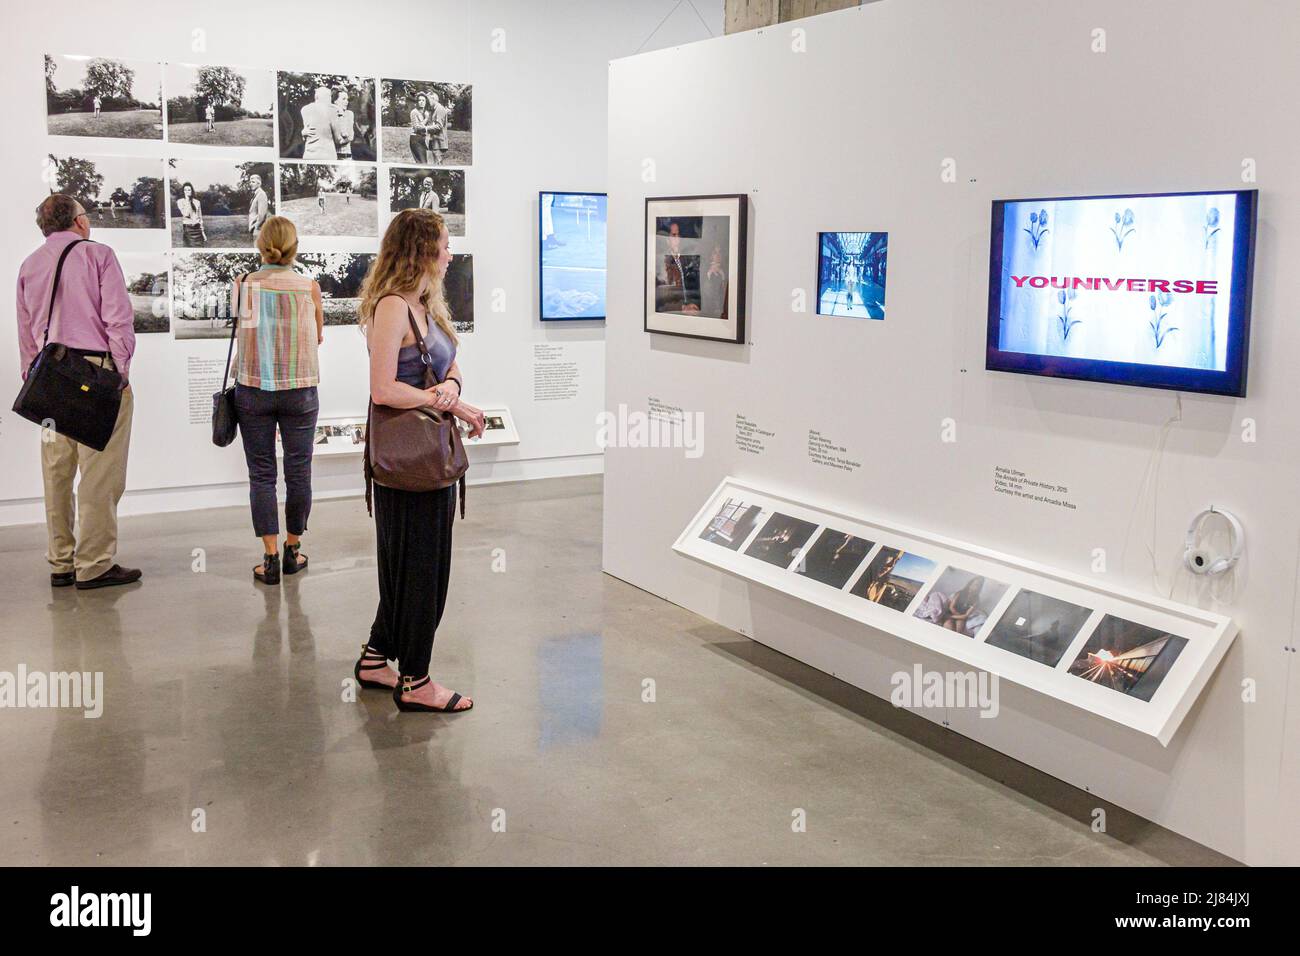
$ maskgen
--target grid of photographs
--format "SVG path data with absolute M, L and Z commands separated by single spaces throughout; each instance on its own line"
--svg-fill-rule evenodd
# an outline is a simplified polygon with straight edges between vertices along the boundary
M 928 556 L 783 511 L 764 498 L 728 493 L 693 537 L 723 549 L 762 562 L 989 646 L 1140 700 L 1150 702 L 1189 642 L 1188 638 L 1096 610 L 1029 587 L 1014 587 L 985 574 L 955 565 L 945 565 Z
M 128 276 L 139 332 L 170 331 L 177 338 L 221 337 L 225 274 L 244 270 L 263 222 L 277 213 L 293 220 L 308 248 L 297 264 L 321 283 L 328 325 L 355 324 L 358 286 L 377 249 L 382 207 L 391 215 L 408 208 L 428 208 L 442 215 L 451 236 L 464 237 L 467 231 L 466 178 L 473 159 L 471 85 L 431 80 L 383 79 L 340 72 L 297 72 L 227 64 L 152 62 L 109 57 L 47 54 L 43 57 L 48 135 L 81 138 L 51 149 L 42 179 L 48 191 L 73 195 L 86 209 L 95 230 L 157 230 L 161 262 L 132 264 Z M 459 334 L 474 330 L 472 256 L 457 254 L 447 275 L 446 296 Z M 114 140 L 157 141 L 163 156 L 111 156 Z M 328 253 L 332 239 L 355 251 L 358 239 L 375 241 L 366 252 Z M 159 314 L 170 293 L 181 298 Z

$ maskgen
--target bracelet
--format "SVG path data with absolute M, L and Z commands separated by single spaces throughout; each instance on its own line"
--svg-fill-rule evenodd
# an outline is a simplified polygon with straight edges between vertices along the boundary
M 463 386 L 460 380 L 454 377 L 448 377 L 445 381 L 451 381 L 456 383 L 458 388 L 458 399 L 463 392 Z

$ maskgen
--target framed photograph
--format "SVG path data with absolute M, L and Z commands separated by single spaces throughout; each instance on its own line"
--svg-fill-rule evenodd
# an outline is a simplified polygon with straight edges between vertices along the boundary
M 1021 589 L 996 624 L 986 639 L 986 643 L 1055 668 L 1091 617 L 1093 611 L 1052 596 L 1025 589 Z
M 1151 627 L 1108 614 L 1101 621 L 1069 668 L 1070 674 L 1142 701 L 1151 701 L 1153 697 L 1188 643 L 1188 639 L 1159 628 Z
M 950 566 L 943 573 L 916 609 L 915 616 L 930 623 L 968 637 L 976 637 L 990 619 L 993 611 L 1007 589 L 1007 585 L 980 574 Z
M 166 125 L 167 139 L 170 143 L 228 147 L 275 147 L 273 122 L 276 94 L 275 72 L 225 66 L 170 63 L 166 65 L 167 110 Z
M 168 188 L 171 217 L 171 243 L 173 247 L 222 248 L 255 248 L 257 235 L 266 219 L 275 214 L 275 172 L 273 163 L 188 158 L 168 160 Z
M 160 159 L 144 157 L 108 156 L 57 156 L 50 154 L 47 159 L 46 179 L 51 193 L 62 193 L 77 199 L 88 214 L 91 224 L 96 230 L 115 229 L 165 229 L 165 205 L 163 181 L 164 164 Z
M 162 63 L 99 57 L 45 54 L 44 59 L 45 85 L 47 104 L 47 132 L 51 135 L 156 140 L 163 139 L 162 100 Z
M 475 439 L 466 441 L 468 446 L 477 446 L 515 444 L 519 444 L 519 436 L 511 413 L 508 407 L 492 405 L 482 406 L 485 419 L 485 427 L 483 435 Z
M 885 292 L 888 234 L 881 232 L 820 232 L 819 238 L 818 291 L 817 314 L 881 320 L 885 319 Z
M 607 194 L 601 193 L 544 191 L 539 194 L 539 233 L 540 321 L 589 319 L 604 320 L 606 316 L 607 227 Z
M 936 562 L 926 557 L 897 548 L 881 547 L 864 572 L 850 589 L 850 593 L 900 613 L 905 612 L 935 569 Z
M 645 331 L 736 343 L 744 342 L 748 197 L 744 194 L 714 196 L 650 198 L 646 200 L 645 241 Z
M 396 79 L 381 79 L 380 87 L 383 161 L 387 162 L 428 166 L 472 166 L 472 88 L 470 84 Z
M 407 208 L 427 208 L 441 215 L 451 236 L 465 236 L 466 229 L 465 171 L 460 169 L 435 169 L 411 167 L 389 167 L 389 212 L 396 213 Z
M 311 161 L 376 161 L 375 84 L 372 78 L 335 74 L 279 72 L 277 78 L 278 129 L 281 158 Z
M 162 252 L 121 253 L 118 258 L 123 271 L 134 315 L 134 331 L 138 334 L 170 331 L 169 310 L 169 272 L 167 254 Z
M 280 200 L 280 214 L 293 220 L 301 237 L 378 237 L 377 175 L 375 166 L 355 163 L 285 163 L 279 164 Z
M 325 326 L 354 325 L 358 324 L 361 286 L 376 257 L 375 253 L 334 252 L 313 253 L 300 253 L 295 264 L 295 270 L 318 282 L 321 290 Z
M 827 527 L 821 533 L 814 544 L 802 554 L 792 570 L 837 589 L 843 587 L 874 546 L 873 541 Z
M 748 556 L 787 569 L 816 530 L 817 524 L 780 513 L 773 513 L 757 536 L 744 553 Z
M 172 328 L 175 339 L 229 338 L 236 317 L 232 305 L 234 279 L 259 267 L 261 258 L 255 253 L 233 252 L 198 252 L 174 255 L 171 286 L 172 296 Z

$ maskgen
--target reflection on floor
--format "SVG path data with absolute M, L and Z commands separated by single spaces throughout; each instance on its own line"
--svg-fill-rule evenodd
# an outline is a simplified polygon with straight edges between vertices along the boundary
M 0 671 L 103 671 L 105 704 L 98 720 L 70 710 L 5 709 L 0 744 L 0 864 L 947 864 L 1216 864 L 1227 859 L 1110 806 L 1106 835 L 1089 830 L 1097 800 L 600 572 L 600 477 L 471 488 L 467 520 L 458 525 L 451 600 L 434 656 L 434 676 L 476 698 L 474 713 L 454 718 L 397 714 L 388 696 L 370 691 L 349 702 L 342 687 L 371 621 L 376 593 L 372 527 L 359 500 L 318 502 L 306 541 L 313 568 L 273 590 L 251 583 L 258 548 L 243 508 L 124 519 L 122 559 L 146 570 L 142 586 L 93 592 L 50 591 L 43 562 L 44 528 L 0 528 Z M 792 809 L 807 810 L 807 833 L 791 832 Z M 646 679 L 654 680 L 654 702 L 644 701 Z

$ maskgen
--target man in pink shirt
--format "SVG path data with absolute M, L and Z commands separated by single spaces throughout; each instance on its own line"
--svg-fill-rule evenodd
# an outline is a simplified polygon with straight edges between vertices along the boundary
M 110 247 L 86 241 L 70 252 L 63 266 L 49 337 L 97 365 L 118 370 L 124 386 L 120 410 L 111 439 L 101 452 L 47 429 L 43 430 L 41 452 L 52 586 L 85 589 L 133 583 L 141 578 L 141 571 L 123 568 L 114 562 L 117 548 L 117 505 L 124 490 L 134 395 L 127 382 L 135 342 L 133 309 L 119 262 Z M 24 377 L 44 341 L 54 273 L 60 256 L 69 243 L 90 237 L 90 223 L 83 207 L 72 197 L 57 194 L 49 196 L 37 209 L 37 223 L 47 240 L 21 264 L 17 286 L 17 316 L 21 363 Z M 72 485 L 79 469 L 81 477 L 75 499 Z M 80 541 L 74 535 L 74 515 L 80 522 Z

